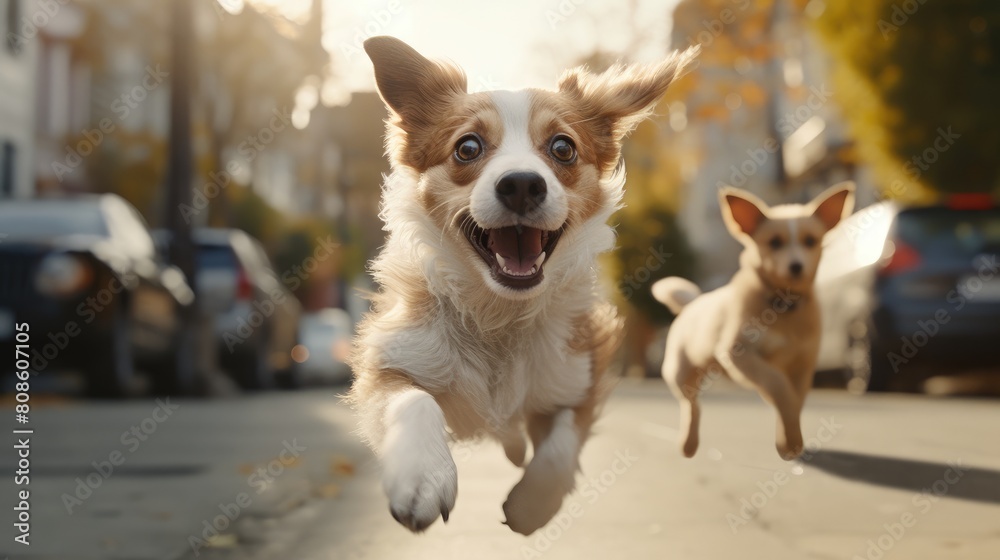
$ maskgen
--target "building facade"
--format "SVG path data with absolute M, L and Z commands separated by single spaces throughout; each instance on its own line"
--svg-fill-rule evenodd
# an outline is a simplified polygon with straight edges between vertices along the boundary
M 35 4 L 28 0 L 0 0 L 0 30 L 4 34 L 0 50 L 0 198 L 23 197 L 31 196 L 34 191 L 34 120 L 36 100 L 37 46 L 34 38 L 38 28 L 33 21 Z

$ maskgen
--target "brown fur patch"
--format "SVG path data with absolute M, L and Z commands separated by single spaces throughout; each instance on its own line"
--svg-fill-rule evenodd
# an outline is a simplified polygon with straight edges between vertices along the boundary
M 595 148 L 600 145 L 593 128 L 582 122 L 583 118 L 561 94 L 543 91 L 533 91 L 531 98 L 531 116 L 529 133 L 539 155 L 548 165 L 565 189 L 569 198 L 570 215 L 568 220 L 570 224 L 585 222 L 606 204 L 606 197 L 600 186 L 602 175 L 614 168 L 616 163 L 606 159 L 607 155 L 600 152 Z M 573 142 L 577 151 L 576 162 L 567 165 L 559 162 L 552 157 L 549 151 L 552 139 L 559 134 L 567 135 Z
M 591 357 L 591 376 L 592 382 L 583 401 L 574 408 L 574 417 L 576 426 L 582 440 L 586 439 L 603 406 L 616 384 L 616 377 L 609 374 L 610 366 L 613 358 L 621 344 L 622 339 L 623 323 L 612 305 L 606 303 L 597 305 L 589 315 L 581 319 L 570 342 L 570 350 L 576 352 L 589 352 Z

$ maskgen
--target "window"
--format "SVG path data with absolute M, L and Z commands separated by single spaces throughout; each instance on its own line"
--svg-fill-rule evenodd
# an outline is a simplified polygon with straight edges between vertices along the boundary
M 0 153 L 0 197 L 9 197 L 13 196 L 15 188 L 15 183 L 16 145 L 6 140 L 2 145 L 2 153 Z

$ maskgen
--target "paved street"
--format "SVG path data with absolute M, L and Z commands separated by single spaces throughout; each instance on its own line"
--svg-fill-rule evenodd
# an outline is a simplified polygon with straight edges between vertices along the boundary
M 701 451 L 693 460 L 682 459 L 673 441 L 677 407 L 660 382 L 625 382 L 618 390 L 585 453 L 579 487 L 552 525 L 526 539 L 501 526 L 501 503 L 519 475 L 494 444 L 462 445 L 453 451 L 460 471 L 459 500 L 448 524 L 435 523 L 425 535 L 412 536 L 390 518 L 369 452 L 351 435 L 351 412 L 335 398 L 336 390 L 268 394 L 211 401 L 55 402 L 37 406 L 32 417 L 30 548 L 12 542 L 14 496 L 8 482 L 0 525 L 6 526 L 0 557 L 56 560 L 293 559 L 299 560 L 358 559 L 668 558 L 717 560 L 742 557 L 776 559 L 995 559 L 1000 556 L 1000 408 L 995 400 L 932 399 L 918 396 L 853 396 L 835 390 L 813 393 L 803 421 L 805 437 L 821 448 L 800 464 L 780 462 L 772 446 L 773 415 L 755 395 L 724 386 L 713 387 L 706 397 Z M 10 475 L 16 470 L 14 450 L 8 445 L 0 463 Z

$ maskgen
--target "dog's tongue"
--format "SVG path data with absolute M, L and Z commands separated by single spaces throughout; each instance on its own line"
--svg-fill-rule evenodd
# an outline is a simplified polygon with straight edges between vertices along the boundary
M 535 228 L 511 226 L 497 229 L 488 230 L 488 247 L 490 251 L 503 257 L 506 267 L 514 273 L 528 273 L 542 252 L 543 246 L 542 239 L 543 231 Z

